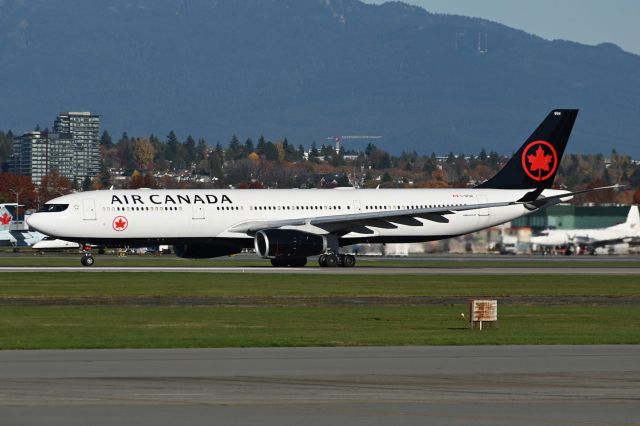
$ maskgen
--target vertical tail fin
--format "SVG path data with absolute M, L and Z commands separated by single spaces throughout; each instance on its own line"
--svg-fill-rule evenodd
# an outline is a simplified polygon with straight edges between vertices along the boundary
M 635 206 L 631 206 L 626 220 L 625 225 L 631 228 L 636 228 L 640 229 L 640 214 L 638 206 L 634 205 Z
M 501 170 L 489 180 L 477 186 L 479 188 L 517 189 L 535 189 L 539 192 L 552 186 L 556 173 L 578 113 L 578 109 L 556 109 L 551 111 L 545 119 Z
M 11 222 L 13 218 L 13 216 L 11 212 L 5 205 L 0 205 L 0 230 L 8 230 L 10 227 Z

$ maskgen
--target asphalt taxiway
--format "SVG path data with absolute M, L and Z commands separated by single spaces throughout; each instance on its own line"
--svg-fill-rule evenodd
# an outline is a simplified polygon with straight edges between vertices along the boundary
M 126 350 L 0 351 L 0 410 L 3 424 L 94 425 L 120 424 L 135 425 L 215 424 L 234 425 L 328 424 L 377 425 L 469 424 L 474 425 L 591 425 L 600 424 L 633 425 L 640 419 L 640 346 L 509 346 L 411 347 Z

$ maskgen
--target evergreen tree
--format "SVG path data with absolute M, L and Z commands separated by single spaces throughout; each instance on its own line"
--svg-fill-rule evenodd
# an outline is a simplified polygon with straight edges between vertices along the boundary
M 167 145 L 156 136 L 152 133 L 149 137 L 149 142 L 153 145 L 154 149 L 154 168 L 158 170 L 167 171 L 170 169 L 170 164 L 166 157 L 167 153 Z
M 428 178 L 431 179 L 431 177 L 432 173 L 436 171 L 438 169 L 437 164 L 437 160 L 434 152 L 430 157 L 425 160 L 423 167 L 423 172 L 427 173 Z
M 299 160 L 298 153 L 297 149 L 292 145 L 294 144 L 289 144 L 287 139 L 285 138 L 283 142 L 283 148 L 285 155 L 285 159 L 290 162 L 295 162 Z
M 131 162 L 133 157 L 132 152 L 132 144 L 126 132 L 124 132 L 118 142 L 116 146 L 116 154 L 118 162 L 118 166 L 125 171 L 129 171 L 132 167 Z
M 494 151 L 491 151 L 489 155 L 488 162 L 489 167 L 493 170 L 497 170 L 500 159 L 498 154 Z
M 111 181 L 111 175 L 108 168 L 103 164 L 101 167 L 101 170 L 99 176 L 100 180 L 100 184 L 103 189 L 110 188 L 112 184 Z
M 392 166 L 391 158 L 389 154 L 385 152 L 380 156 L 380 157 L 378 161 L 374 166 L 374 168 L 379 169 L 384 169 L 391 168 Z
M 174 131 L 170 131 L 167 137 L 165 156 L 166 160 L 171 162 L 175 162 L 179 154 L 179 147 L 180 143 Z
M 247 138 L 244 144 L 244 151 L 246 155 L 248 155 L 255 151 L 254 143 L 253 142 L 251 138 Z
M 200 138 L 198 142 L 198 144 L 196 148 L 196 161 L 199 162 L 205 160 L 206 160 L 208 153 L 208 146 L 205 139 L 204 138 Z
M 236 135 L 234 134 L 229 142 L 227 153 L 228 158 L 235 160 L 241 159 L 243 156 L 243 149 Z
M 210 176 L 220 178 L 223 176 L 224 156 L 224 152 L 221 145 L 218 143 L 215 148 L 208 157 L 209 169 Z
M 87 176 L 85 176 L 82 182 L 82 191 L 87 191 L 91 190 L 91 179 Z
M 265 150 L 265 156 L 268 161 L 278 161 L 279 157 L 277 147 L 270 141 L 266 143 Z
M 309 157 L 312 158 L 316 158 L 320 155 L 319 154 L 316 143 L 317 142 L 313 141 L 310 148 Z
M 256 153 L 260 155 L 264 155 L 266 150 L 266 142 L 265 138 L 261 135 L 259 139 L 258 143 L 256 147 Z
M 184 144 L 184 149 L 185 157 L 184 159 L 187 166 L 190 167 L 195 162 L 197 157 L 196 150 L 196 142 L 190 134 L 186 140 Z
M 104 130 L 101 136 L 100 141 L 100 145 L 106 149 L 109 149 L 113 147 L 113 142 L 111 137 L 109 133 L 105 130 Z
M 177 137 L 173 131 L 171 131 L 167 137 L 166 149 L 165 154 L 167 161 L 170 161 L 173 169 L 175 170 L 184 169 L 186 164 L 185 163 L 185 152 L 184 147 L 179 141 Z
M 368 143 L 365 149 L 365 155 L 368 157 L 370 157 L 374 151 L 378 150 L 377 149 L 376 145 L 375 145 L 372 143 Z

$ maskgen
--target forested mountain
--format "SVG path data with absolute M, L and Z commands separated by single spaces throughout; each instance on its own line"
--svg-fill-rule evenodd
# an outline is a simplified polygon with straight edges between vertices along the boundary
M 478 152 L 481 147 L 510 154 L 553 107 L 582 109 L 569 150 L 573 152 L 624 152 L 640 158 L 640 57 L 625 52 L 613 45 L 586 46 L 566 41 L 550 41 L 485 20 L 435 14 L 400 3 L 370 5 L 354 0 L 109 0 L 0 0 L 0 128 L 20 133 L 36 126 L 47 127 L 59 111 L 89 110 L 102 115 L 104 128 L 117 135 L 126 130 L 130 135 L 166 134 L 173 128 L 181 138 L 188 134 L 205 138 L 211 144 L 227 141 L 231 135 L 287 139 L 296 146 L 337 134 L 375 134 L 384 136 L 375 143 L 390 151 L 415 150 L 421 153 Z

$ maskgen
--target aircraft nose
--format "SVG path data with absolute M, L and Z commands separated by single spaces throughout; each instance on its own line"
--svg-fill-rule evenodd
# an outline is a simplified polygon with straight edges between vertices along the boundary
M 43 218 L 41 213 L 34 213 L 26 219 L 28 227 L 32 228 L 43 233 L 46 233 L 43 228 L 44 224 Z

